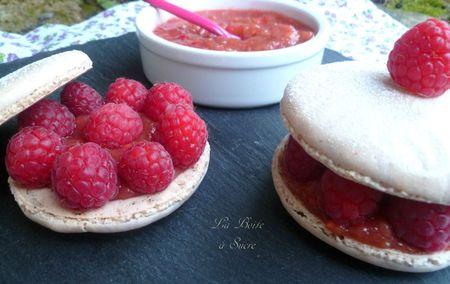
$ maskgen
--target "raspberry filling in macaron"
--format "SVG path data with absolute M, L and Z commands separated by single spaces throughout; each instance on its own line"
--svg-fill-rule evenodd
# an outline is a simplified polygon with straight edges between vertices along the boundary
M 194 111 L 191 94 L 176 83 L 161 83 L 148 90 L 140 82 L 120 77 L 110 87 L 106 95 L 106 105 L 98 93 L 92 87 L 80 82 L 69 83 L 62 92 L 61 103 L 47 99 L 40 101 L 19 115 L 19 130 L 9 142 L 6 155 L 6 165 L 9 174 L 15 182 L 28 189 L 51 188 L 60 200 L 62 206 L 75 210 L 87 210 L 101 207 L 111 200 L 129 198 L 144 194 L 155 194 L 166 189 L 179 173 L 191 167 L 198 161 L 204 150 L 208 136 L 206 124 Z
M 386 249 L 393 249 L 415 254 L 435 252 L 450 249 L 450 206 L 425 203 L 391 196 L 339 176 L 308 155 L 304 149 L 290 136 L 280 161 L 281 172 L 291 192 L 311 213 L 324 222 L 326 227 L 335 235 L 347 237 L 368 245 Z

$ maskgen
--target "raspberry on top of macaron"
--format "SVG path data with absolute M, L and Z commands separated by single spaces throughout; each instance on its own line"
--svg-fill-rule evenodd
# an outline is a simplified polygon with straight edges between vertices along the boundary
M 94 89 L 90 86 L 84 83 L 75 81 L 67 84 L 63 89 L 60 95 L 61 103 L 67 107 L 75 116 L 87 115 L 94 110 L 98 109 L 103 103 L 103 99 L 101 95 Z
M 206 146 L 207 132 L 206 124 L 194 111 L 191 94 L 176 83 L 158 83 L 148 91 L 139 81 L 123 78 L 119 78 L 108 87 L 105 105 L 102 97 L 91 87 L 85 83 L 75 82 L 67 84 L 61 93 L 62 104 L 48 99 L 41 100 L 19 115 L 20 129 L 9 142 L 6 155 L 6 164 L 9 175 L 19 184 L 27 188 L 52 187 L 64 207 L 79 210 L 85 210 L 101 207 L 116 197 L 121 189 L 132 191 L 136 195 L 157 193 L 166 189 L 175 177 L 176 170 L 183 171 L 193 166 L 200 158 Z
M 431 19 L 418 24 L 409 30 L 397 40 L 393 49 L 390 53 L 387 66 L 392 78 L 398 85 L 415 94 L 425 97 L 435 97 L 441 95 L 450 88 L 450 26 L 448 22 L 435 19 Z
M 48 186 L 51 184 L 50 174 L 55 158 L 59 156 L 63 150 L 63 141 L 62 137 L 50 129 L 39 126 L 29 126 L 22 129 L 11 138 L 8 144 L 6 152 L 7 153 L 5 161 L 7 170 L 10 176 L 16 181 L 28 188 L 38 188 Z
M 34 126 L 41 126 L 49 129 L 61 136 L 64 137 L 68 136 L 72 134 L 75 128 L 75 116 L 71 113 L 67 107 L 55 101 L 48 99 L 43 99 L 30 107 L 19 114 L 18 118 L 19 122 L 19 127 Z
M 119 78 L 110 85 L 108 90 L 106 94 L 106 103 L 124 103 L 131 107 L 135 111 L 139 112 L 143 110 L 145 101 L 147 96 L 147 91 L 146 87 L 139 82 L 131 79 Z

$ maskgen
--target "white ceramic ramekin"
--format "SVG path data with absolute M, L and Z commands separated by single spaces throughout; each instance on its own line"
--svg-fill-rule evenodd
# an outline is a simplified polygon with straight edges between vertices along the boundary
M 155 27 L 173 16 L 163 11 L 150 7 L 143 9 L 136 19 L 137 33 L 139 39 L 143 68 L 148 79 L 152 82 L 170 81 L 179 83 L 192 93 L 195 103 L 208 106 L 234 108 L 254 107 L 272 104 L 280 101 L 284 90 L 288 82 L 299 70 L 320 64 L 328 36 L 327 25 L 322 16 L 307 9 L 294 0 L 215 0 L 190 1 L 174 0 L 170 1 L 193 11 L 217 9 L 253 9 L 274 11 L 299 20 L 314 30 L 316 36 L 304 43 L 294 46 L 277 50 L 250 52 L 232 52 L 207 50 L 189 47 L 174 43 L 159 37 L 153 33 Z

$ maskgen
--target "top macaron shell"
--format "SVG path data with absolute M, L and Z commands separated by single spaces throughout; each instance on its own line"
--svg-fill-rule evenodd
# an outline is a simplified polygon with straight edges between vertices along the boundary
M 440 97 L 428 99 L 415 96 L 396 86 L 392 81 L 384 64 L 348 61 L 320 66 L 315 69 L 304 71 L 289 83 L 281 103 L 281 113 L 289 131 L 310 155 L 343 177 L 393 195 L 421 201 L 450 205 L 450 90 Z
M 15 115 L 19 113 L 50 94 L 57 89 L 92 68 L 92 62 L 86 54 L 77 50 L 72 50 L 53 55 L 30 64 L 0 79 L 0 124 L 2 124 Z

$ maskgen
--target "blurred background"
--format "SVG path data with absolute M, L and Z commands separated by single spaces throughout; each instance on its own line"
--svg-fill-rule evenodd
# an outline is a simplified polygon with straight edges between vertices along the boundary
M 380 0 L 374 1 L 377 5 L 377 6 L 407 26 L 412 26 L 430 17 L 434 17 L 449 21 L 450 19 L 450 0 Z
M 31 56 L 38 53 L 86 43 L 90 41 L 99 40 L 120 36 L 135 31 L 135 18 L 138 13 L 149 5 L 143 1 L 115 0 L 0 0 L 0 64 Z M 327 47 L 353 59 L 360 59 L 385 62 L 387 55 L 392 48 L 396 40 L 410 27 L 430 17 L 434 17 L 445 20 L 450 20 L 450 0 L 290 0 L 296 1 L 323 15 L 332 27 Z M 205 0 L 190 0 L 194 1 L 207 1 Z
M 68 25 L 80 22 L 102 11 L 122 3 L 132 1 L 106 0 L 0 0 L 0 30 L 8 32 L 21 33 L 25 33 L 41 25 L 49 23 L 56 24 L 63 24 Z
M 0 30 L 7 32 L 18 33 L 25 33 L 37 27 L 47 23 L 68 25 L 80 22 L 104 10 L 119 4 L 131 1 L 107 0 L 0 0 Z M 411 26 L 431 16 L 447 20 L 450 20 L 450 0 L 372 0 L 376 5 L 406 26 Z

